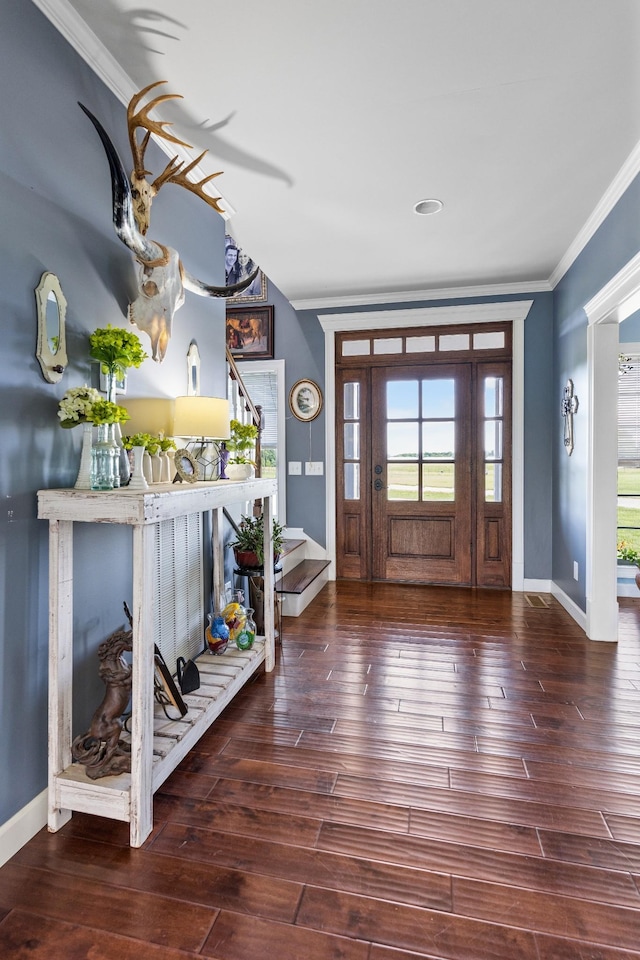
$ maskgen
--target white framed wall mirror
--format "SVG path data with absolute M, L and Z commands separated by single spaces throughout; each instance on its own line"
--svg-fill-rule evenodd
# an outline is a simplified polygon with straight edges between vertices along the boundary
M 62 377 L 68 362 L 66 347 L 66 337 L 65 326 L 67 302 L 63 294 L 58 277 L 51 272 L 44 272 L 35 291 L 37 308 L 38 329 L 36 354 L 45 380 L 50 383 L 57 383 Z

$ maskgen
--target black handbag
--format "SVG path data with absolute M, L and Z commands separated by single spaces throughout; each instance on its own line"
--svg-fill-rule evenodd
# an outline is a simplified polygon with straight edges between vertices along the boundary
M 200 678 L 198 669 L 195 663 L 191 658 L 187 661 L 182 657 L 177 658 L 177 676 L 179 685 L 182 693 L 186 695 L 196 690 L 200 687 Z

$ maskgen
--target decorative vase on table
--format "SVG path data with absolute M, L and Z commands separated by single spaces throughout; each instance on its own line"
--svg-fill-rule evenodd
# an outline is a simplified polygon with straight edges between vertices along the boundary
M 93 437 L 93 427 L 92 423 L 87 421 L 83 423 L 83 433 L 80 464 L 78 474 L 74 488 L 87 490 L 91 488 L 92 445 Z
M 123 445 L 121 428 L 119 423 L 109 425 L 113 441 L 118 446 L 118 460 L 119 486 L 123 487 L 129 484 L 131 473 L 128 455 Z M 106 392 L 107 400 L 115 404 L 117 403 L 116 397 L 117 391 L 117 374 L 114 368 L 110 368 L 106 375 Z
M 144 490 L 148 489 L 148 484 L 143 472 L 143 459 L 145 452 L 145 447 L 141 445 L 137 445 L 132 448 L 133 460 L 133 467 L 129 484 L 129 489 L 136 490 Z
M 92 445 L 91 460 L 91 490 L 111 490 L 120 487 L 119 458 L 119 449 L 113 438 L 110 424 L 97 424 L 97 441 Z

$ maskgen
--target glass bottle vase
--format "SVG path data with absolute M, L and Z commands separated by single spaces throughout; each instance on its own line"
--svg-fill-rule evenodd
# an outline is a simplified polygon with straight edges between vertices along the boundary
M 129 460 L 127 452 L 123 447 L 120 423 L 110 425 L 110 432 L 113 440 L 118 448 L 118 473 L 119 481 L 117 486 L 125 486 L 129 484 L 131 473 Z M 113 369 L 109 369 L 106 375 L 106 396 L 107 400 L 115 404 L 117 403 L 117 372 Z
M 109 424 L 99 424 L 97 428 L 97 439 L 94 443 L 92 449 L 91 474 L 91 490 L 111 490 L 120 486 L 119 463 L 119 449 L 113 438 Z

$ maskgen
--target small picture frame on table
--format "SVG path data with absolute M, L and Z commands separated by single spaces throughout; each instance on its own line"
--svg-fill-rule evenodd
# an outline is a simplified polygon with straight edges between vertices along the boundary
M 197 462 L 193 455 L 186 449 L 178 449 L 174 455 L 174 462 L 176 473 L 176 480 L 192 483 L 196 482 L 199 478 L 199 467 Z

